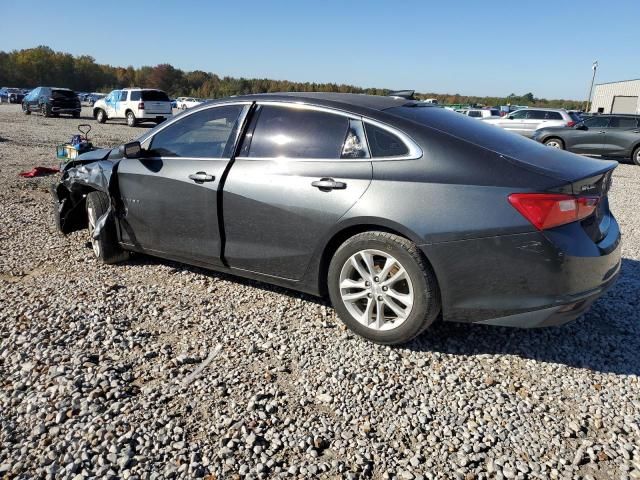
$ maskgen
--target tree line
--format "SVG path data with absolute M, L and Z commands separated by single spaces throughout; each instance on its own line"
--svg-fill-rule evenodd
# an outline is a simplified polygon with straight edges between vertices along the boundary
M 0 52 L 0 86 L 28 88 L 47 85 L 71 88 L 76 91 L 91 92 L 97 91 L 106 92 L 117 88 L 132 87 L 155 88 L 163 90 L 171 96 L 191 96 L 205 98 L 218 98 L 234 95 L 289 91 L 359 93 L 386 95 L 391 91 L 385 88 L 363 88 L 345 84 L 306 82 L 293 82 L 285 80 L 236 78 L 198 70 L 186 72 L 167 64 L 144 66 L 138 68 L 106 65 L 97 63 L 93 57 L 86 55 L 75 56 L 69 53 L 57 52 L 46 46 L 41 46 L 34 48 Z M 531 93 L 520 96 L 513 94 L 507 97 L 483 97 L 430 93 L 416 93 L 417 99 L 436 98 L 440 103 L 453 104 L 502 105 L 508 104 L 578 108 L 581 102 L 569 100 L 551 100 L 535 98 Z

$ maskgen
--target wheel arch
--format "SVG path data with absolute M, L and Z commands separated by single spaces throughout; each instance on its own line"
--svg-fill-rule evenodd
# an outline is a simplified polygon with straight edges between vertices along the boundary
M 334 231 L 325 243 L 319 255 L 316 270 L 316 285 L 321 296 L 325 297 L 328 295 L 327 276 L 331 260 L 339 247 L 347 240 L 355 235 L 366 232 L 380 231 L 393 234 L 404 238 L 418 245 L 420 242 L 418 235 L 402 226 L 390 221 L 385 221 L 382 219 L 359 219 L 342 225 Z M 429 259 L 421 252 L 424 259 L 438 281 L 437 275 Z

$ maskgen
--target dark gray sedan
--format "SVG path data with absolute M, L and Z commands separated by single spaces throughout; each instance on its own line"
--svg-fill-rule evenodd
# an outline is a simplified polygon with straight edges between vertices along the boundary
M 534 134 L 533 139 L 551 147 L 567 150 L 576 153 L 582 154 L 618 157 L 632 160 L 636 165 L 640 165 L 640 116 L 630 115 L 598 115 L 587 119 L 572 128 L 564 128 L 552 127 L 539 129 Z
M 53 187 L 58 228 L 64 233 L 88 227 L 95 257 L 108 264 L 127 259 L 131 251 L 143 253 L 248 277 L 317 295 L 328 295 L 341 319 L 357 333 L 378 343 L 404 343 L 429 327 L 436 319 L 527 327 L 564 323 L 580 315 L 614 282 L 620 267 L 620 231 L 608 205 L 607 196 L 616 162 L 593 160 L 550 148 L 458 114 L 423 103 L 398 98 L 343 94 L 296 94 L 289 93 L 234 97 L 197 106 L 146 133 L 137 142 L 87 153 L 65 166 L 59 183 Z

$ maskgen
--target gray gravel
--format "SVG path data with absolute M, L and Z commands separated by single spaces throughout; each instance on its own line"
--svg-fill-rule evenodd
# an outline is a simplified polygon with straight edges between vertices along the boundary
M 101 266 L 93 259 L 82 232 L 65 238 L 52 231 L 47 190 L 53 178 L 21 179 L 16 174 L 37 165 L 55 166 L 54 146 L 73 134 L 78 121 L 21 115 L 17 106 L 0 104 L 0 478 L 107 478 L 138 479 L 185 478 L 443 478 L 640 479 L 640 208 L 640 167 L 622 164 L 615 173 L 611 203 L 624 232 L 623 269 L 619 283 L 582 318 L 564 327 L 526 331 L 484 326 L 439 324 L 403 349 L 377 346 L 348 333 L 325 302 L 303 295 L 186 266 L 140 256 L 123 265 Z M 91 122 L 96 145 L 119 144 L 140 134 L 146 129 Z

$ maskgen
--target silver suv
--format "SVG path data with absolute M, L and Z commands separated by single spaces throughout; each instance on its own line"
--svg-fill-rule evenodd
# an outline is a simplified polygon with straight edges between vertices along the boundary
M 549 127 L 574 127 L 580 120 L 576 114 L 570 113 L 563 109 L 529 108 L 515 111 L 506 116 L 498 118 L 486 118 L 484 122 L 498 126 L 505 129 L 528 137 L 532 137 L 537 129 Z

